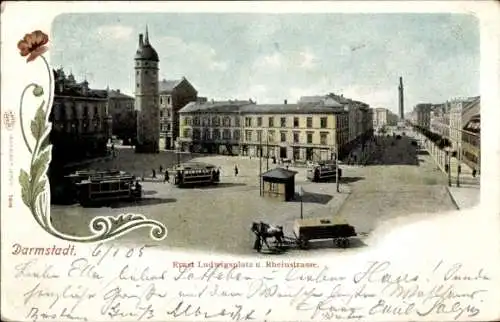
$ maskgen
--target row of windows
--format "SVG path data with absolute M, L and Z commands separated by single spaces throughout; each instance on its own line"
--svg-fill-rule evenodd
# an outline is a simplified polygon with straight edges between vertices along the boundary
M 211 140 L 218 140 L 222 138 L 224 140 L 230 140 L 232 139 L 237 141 L 240 140 L 240 130 L 233 130 L 225 129 L 221 131 L 219 129 L 215 129 L 212 131 L 206 128 L 203 132 L 198 129 L 193 129 L 192 131 L 189 129 L 184 129 L 183 134 L 183 138 L 190 138 L 192 133 L 192 140 L 200 140 L 202 139 L 206 141 Z
M 320 128 L 327 128 L 328 124 L 328 117 L 320 117 Z M 275 117 L 267 117 L 267 123 L 268 127 L 277 127 L 277 124 L 275 124 Z M 287 117 L 279 117 L 279 123 L 280 127 L 285 128 L 287 127 Z M 252 117 L 245 117 L 245 127 L 252 127 L 254 122 Z M 313 117 L 306 117 L 306 128 L 313 128 Z M 293 117 L 293 127 L 296 128 L 300 127 L 300 117 Z M 263 117 L 256 117 L 256 127 L 263 127 Z
M 248 142 L 254 141 L 261 142 L 263 139 L 262 130 L 253 131 L 251 130 L 245 130 L 245 141 L 250 141 Z M 326 145 L 328 141 L 328 132 L 320 132 L 320 144 Z M 268 135 L 266 139 L 266 143 L 268 141 L 272 143 L 276 142 L 275 133 L 274 131 L 268 131 Z M 306 141 L 305 143 L 309 144 L 313 144 L 313 136 L 314 132 L 306 132 Z M 302 143 L 300 139 L 300 132 L 293 132 L 293 143 Z M 287 131 L 280 131 L 280 138 L 279 142 L 287 142 Z M 254 133 L 257 133 L 256 137 L 255 138 Z
M 171 96 L 160 96 L 160 103 L 161 105 L 165 104 L 170 105 L 172 103 L 172 99 Z
M 186 116 L 183 120 L 183 125 L 188 126 L 221 126 L 221 122 L 223 127 L 232 127 L 232 123 L 236 128 L 240 126 L 239 118 L 235 118 L 233 122 L 232 121 L 230 117 L 222 117 L 222 123 L 221 121 L 221 117 L 217 116 L 214 116 L 210 119 L 209 117 L 205 117 L 201 118 L 197 116 L 196 116 L 192 118 Z
M 137 70 L 136 73 L 137 76 L 139 76 L 142 71 L 145 75 L 148 75 L 148 70 L 145 70 L 141 71 Z M 152 70 L 151 73 L 154 77 L 155 76 L 157 75 L 157 71 L 156 70 Z

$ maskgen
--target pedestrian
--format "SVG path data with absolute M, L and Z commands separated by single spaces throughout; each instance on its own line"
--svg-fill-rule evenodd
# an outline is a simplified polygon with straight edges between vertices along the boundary
M 237 176 L 239 172 L 238 167 L 239 166 L 235 165 L 234 170 L 235 176 Z
M 472 172 L 472 176 L 475 178 L 477 174 L 477 170 L 474 168 Z
M 168 169 L 165 169 L 164 180 L 164 182 L 169 182 L 169 174 Z
M 152 169 L 152 178 L 156 178 L 156 173 L 155 169 Z
M 163 168 L 161 164 L 159 168 L 160 173 L 162 173 L 163 172 Z

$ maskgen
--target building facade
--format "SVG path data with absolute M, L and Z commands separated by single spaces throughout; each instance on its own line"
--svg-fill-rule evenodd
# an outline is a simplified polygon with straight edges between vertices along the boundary
M 158 81 L 159 77 L 158 73 L 159 69 L 159 58 L 156 51 L 149 42 L 149 37 L 147 27 L 144 39 L 142 34 L 139 35 L 139 46 L 136 52 L 135 59 L 135 77 L 136 81 L 135 98 L 135 109 L 137 112 L 137 119 L 135 152 L 139 153 L 159 153 L 160 123 L 159 92 L 159 86 Z
M 322 101 L 314 103 L 301 101 L 297 104 L 288 104 L 285 100 L 284 104 L 257 104 L 251 101 L 236 101 L 197 103 L 191 103 L 179 111 L 181 120 L 180 137 L 183 148 L 203 152 L 226 153 L 245 155 L 253 157 L 261 156 L 302 161 L 310 160 L 315 161 L 331 159 L 336 152 L 342 150 L 349 140 L 349 117 L 348 110 L 341 104 L 332 99 Z
M 374 124 L 374 128 L 381 128 L 387 125 L 388 114 L 388 110 L 385 108 L 375 108 L 374 111 L 374 118 L 373 120 Z
M 179 116 L 178 111 L 189 103 L 198 101 L 197 91 L 187 79 L 183 77 L 181 80 L 164 80 L 159 84 L 160 91 L 159 95 L 160 101 L 160 146 L 169 149 L 174 149 L 179 132 Z
M 112 118 L 112 135 L 124 141 L 124 144 L 134 144 L 136 139 L 136 127 L 137 115 L 135 109 L 135 98 L 124 94 L 119 90 L 108 90 L 108 111 Z
M 89 158 L 107 155 L 107 143 L 111 136 L 112 119 L 108 112 L 108 98 L 107 91 L 90 89 L 86 80 L 80 83 L 76 82 L 73 75 L 66 76 L 62 68 L 54 71 L 55 87 L 53 105 L 49 117 L 52 127 L 49 138 L 52 145 L 52 163 L 60 165 Z
M 417 125 L 428 130 L 430 130 L 431 110 L 432 104 L 424 103 L 420 103 L 422 104 L 417 104 L 415 108 L 416 114 L 416 121 Z

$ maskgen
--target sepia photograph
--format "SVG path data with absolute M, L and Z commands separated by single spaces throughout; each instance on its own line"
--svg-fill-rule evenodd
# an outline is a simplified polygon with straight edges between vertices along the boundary
M 147 229 L 138 229 L 117 239 L 116 243 L 152 243 L 162 248 L 246 255 L 268 254 L 317 255 L 351 251 L 371 246 L 370 234 L 384 222 L 402 219 L 426 220 L 444 213 L 471 208 L 479 204 L 481 169 L 481 119 L 479 23 L 473 15 L 445 13 L 281 13 L 137 13 L 69 13 L 56 16 L 50 32 L 51 49 L 48 53 L 54 78 L 54 97 L 50 114 L 51 130 L 47 139 L 52 146 L 48 177 L 50 184 L 50 222 L 60 232 L 74 236 L 89 236 L 92 218 L 105 215 L 142 214 L 168 227 L 168 238 L 151 242 Z

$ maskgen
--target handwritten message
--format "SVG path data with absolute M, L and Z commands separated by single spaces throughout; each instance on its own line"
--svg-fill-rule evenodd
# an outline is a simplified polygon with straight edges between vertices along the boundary
M 441 261 L 430 264 L 426 271 L 400 271 L 391 261 L 371 261 L 359 266 L 341 270 L 333 262 L 331 266 L 320 265 L 314 262 L 286 260 L 269 257 L 247 261 L 219 261 L 213 260 L 179 261 L 158 258 L 158 250 L 153 257 L 148 255 L 155 247 L 147 246 L 125 248 L 107 244 L 95 245 L 89 255 L 66 257 L 56 264 L 47 258 L 25 256 L 15 265 L 12 278 L 18 287 L 13 302 L 22 303 L 21 318 L 31 321 L 77 321 L 112 320 L 116 321 L 177 320 L 209 320 L 224 321 L 284 319 L 287 315 L 295 320 L 404 320 L 429 318 L 429 320 L 470 320 L 480 315 L 492 284 L 490 275 L 483 267 L 469 267 L 461 263 Z

